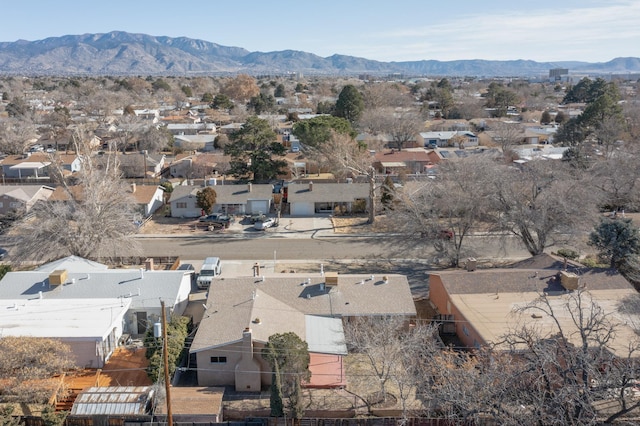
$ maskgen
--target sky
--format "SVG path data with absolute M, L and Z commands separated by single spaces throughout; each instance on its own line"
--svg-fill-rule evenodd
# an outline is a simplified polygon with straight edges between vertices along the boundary
M 22 39 L 32 41 L 58 36 L 117 31 L 174 37 L 182 36 L 262 52 L 300 50 L 324 57 L 340 54 L 382 61 L 452 60 L 471 59 L 500 60 L 570 61 L 605 62 L 617 57 L 640 57 L 640 0 L 483 0 L 401 0 L 387 1 L 325 0 L 319 1 L 291 0 L 205 0 L 180 1 L 172 0 L 90 0 L 1 0 L 0 41 L 10 42 Z

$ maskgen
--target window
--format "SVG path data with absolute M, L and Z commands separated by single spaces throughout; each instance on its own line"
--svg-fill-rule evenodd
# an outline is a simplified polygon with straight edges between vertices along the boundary
M 187 208 L 187 203 L 185 202 L 177 202 L 176 204 L 176 208 Z
M 16 202 L 10 202 L 10 207 L 13 208 L 18 208 L 20 207 L 20 203 Z
M 212 363 L 219 364 L 223 364 L 227 362 L 227 357 L 225 356 L 213 356 L 210 358 L 210 362 Z
M 462 330 L 466 337 L 467 336 L 468 338 L 469 334 L 469 331 L 465 325 L 463 325 Z

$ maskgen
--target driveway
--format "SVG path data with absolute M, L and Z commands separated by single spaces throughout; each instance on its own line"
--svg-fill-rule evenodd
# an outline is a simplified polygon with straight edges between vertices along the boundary
M 331 217 L 285 217 L 280 219 L 278 226 L 261 231 L 255 230 L 252 224 L 247 221 L 237 220 L 226 229 L 209 231 L 207 226 L 196 219 L 169 218 L 162 216 L 154 217 L 143 225 L 138 234 L 142 236 L 165 235 L 188 235 L 197 236 L 218 235 L 231 236 L 240 234 L 250 237 L 273 236 L 295 238 L 312 238 L 320 234 L 332 234 L 334 229 Z

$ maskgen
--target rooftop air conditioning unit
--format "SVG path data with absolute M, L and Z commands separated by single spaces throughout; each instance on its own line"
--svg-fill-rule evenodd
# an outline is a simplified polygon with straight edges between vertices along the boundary
M 67 280 L 67 270 L 54 270 L 49 276 L 49 283 L 50 285 L 54 285 L 56 286 L 64 284 Z
M 336 272 L 325 272 L 324 276 L 325 280 L 325 285 L 330 288 L 335 287 L 338 285 L 338 273 Z

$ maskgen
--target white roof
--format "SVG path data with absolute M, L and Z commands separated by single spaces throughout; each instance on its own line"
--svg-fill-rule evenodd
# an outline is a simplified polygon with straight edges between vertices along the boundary
M 343 329 L 342 320 L 338 318 L 334 318 L 306 315 L 305 317 L 306 335 L 306 339 L 309 348 L 309 352 L 331 354 L 339 354 L 346 355 L 347 351 L 346 342 Z
M 19 169 L 38 169 L 43 168 L 51 164 L 51 162 L 21 162 L 23 163 L 16 164 L 10 167 L 10 169 L 14 170 Z
M 67 278 L 65 283 L 57 286 L 49 284 L 49 272 L 41 271 L 19 271 L 7 273 L 0 282 L 0 299 L 18 299 L 27 300 L 37 298 L 41 292 L 44 299 L 62 300 L 75 299 L 104 299 L 125 297 L 132 300 L 131 309 L 140 309 L 155 308 L 160 306 L 160 299 L 167 301 L 169 306 L 180 303 L 190 288 L 190 275 L 185 275 L 184 271 L 141 271 L 137 269 L 109 269 L 101 271 L 73 272 L 67 271 Z
M 56 270 L 66 270 L 69 272 L 88 272 L 102 270 L 107 270 L 109 266 L 76 256 L 69 256 L 64 258 L 53 261 L 40 266 L 35 269 L 36 271 L 47 272 L 52 272 Z
M 120 298 L 100 299 L 41 299 L 37 297 L 29 299 L 8 299 L 0 300 L 0 336 L 22 336 L 75 339 L 88 339 L 103 340 L 116 327 L 121 326 L 123 317 L 131 303 L 131 299 Z

